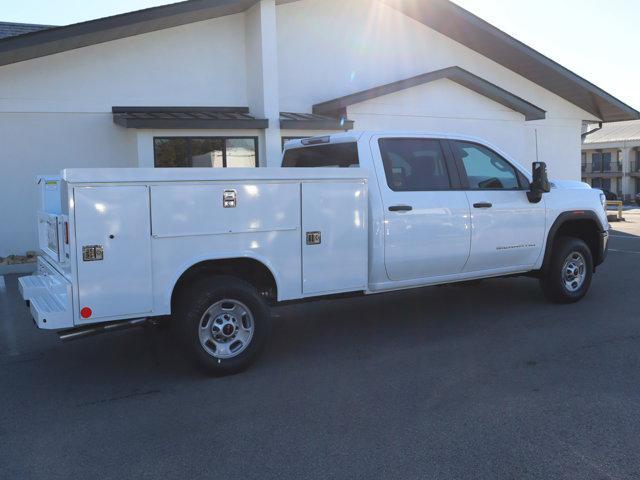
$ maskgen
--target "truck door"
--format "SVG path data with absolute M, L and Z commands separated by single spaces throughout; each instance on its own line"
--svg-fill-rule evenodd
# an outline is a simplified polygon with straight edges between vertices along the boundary
M 529 188 L 527 179 L 520 173 L 503 157 L 486 146 L 466 141 L 451 140 L 450 143 L 471 208 L 471 224 L 472 228 L 471 253 L 464 271 L 470 272 L 506 269 L 516 271 L 528 269 L 534 265 L 542 250 L 545 230 L 546 215 L 544 198 L 538 203 L 529 203 L 526 192 Z
M 152 293 L 149 195 L 147 186 L 106 186 L 102 187 L 75 187 L 74 192 L 79 304 L 78 310 L 88 307 L 92 313 L 90 317 L 82 320 L 89 322 L 116 316 L 138 315 L 150 312 L 152 308 Z
M 420 136 L 404 137 L 377 137 L 372 137 L 371 144 L 384 211 L 385 227 L 384 245 L 386 271 L 389 279 L 396 281 L 453 275 L 461 272 L 469 256 L 471 235 L 468 203 L 465 193 L 458 189 L 459 181 L 456 169 L 445 154 L 445 144 L 442 140 Z

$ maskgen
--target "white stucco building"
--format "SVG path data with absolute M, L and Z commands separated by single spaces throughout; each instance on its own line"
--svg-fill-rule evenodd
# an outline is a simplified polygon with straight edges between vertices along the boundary
M 282 139 L 353 129 L 385 129 L 456 132 L 481 136 L 526 164 L 538 158 L 548 163 L 551 177 L 580 180 L 581 129 L 583 122 L 619 121 L 639 118 L 638 112 L 573 73 L 447 0 L 193 0 L 63 27 L 45 29 L 0 40 L 0 163 L 4 180 L 0 196 L 6 226 L 0 230 L 0 257 L 35 248 L 36 174 L 53 174 L 66 167 L 242 166 L 278 165 Z

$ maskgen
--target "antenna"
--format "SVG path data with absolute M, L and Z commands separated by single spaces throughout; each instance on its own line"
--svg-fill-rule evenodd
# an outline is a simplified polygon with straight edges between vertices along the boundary
M 536 156 L 536 160 L 538 163 L 539 159 L 538 142 L 538 134 L 537 129 L 534 129 L 535 134 L 535 138 Z

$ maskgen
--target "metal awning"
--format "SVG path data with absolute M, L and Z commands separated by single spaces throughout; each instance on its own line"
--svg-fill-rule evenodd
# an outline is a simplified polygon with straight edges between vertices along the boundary
M 354 122 L 343 117 L 334 117 L 316 114 L 285 112 L 280 112 L 280 129 L 305 130 L 353 130 Z
M 149 129 L 264 129 L 268 127 L 268 119 L 257 119 L 250 115 L 248 107 L 112 107 L 113 122 L 126 128 Z

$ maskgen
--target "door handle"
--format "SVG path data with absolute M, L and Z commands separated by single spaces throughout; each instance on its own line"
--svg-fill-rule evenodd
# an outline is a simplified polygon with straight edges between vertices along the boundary
M 492 203 L 486 202 L 477 202 L 479 203 L 474 203 L 473 206 L 475 208 L 490 208 L 492 207 Z
M 392 212 L 405 211 L 410 211 L 412 210 L 412 206 L 406 205 L 397 205 L 393 206 L 389 206 L 388 209 L 388 210 Z

